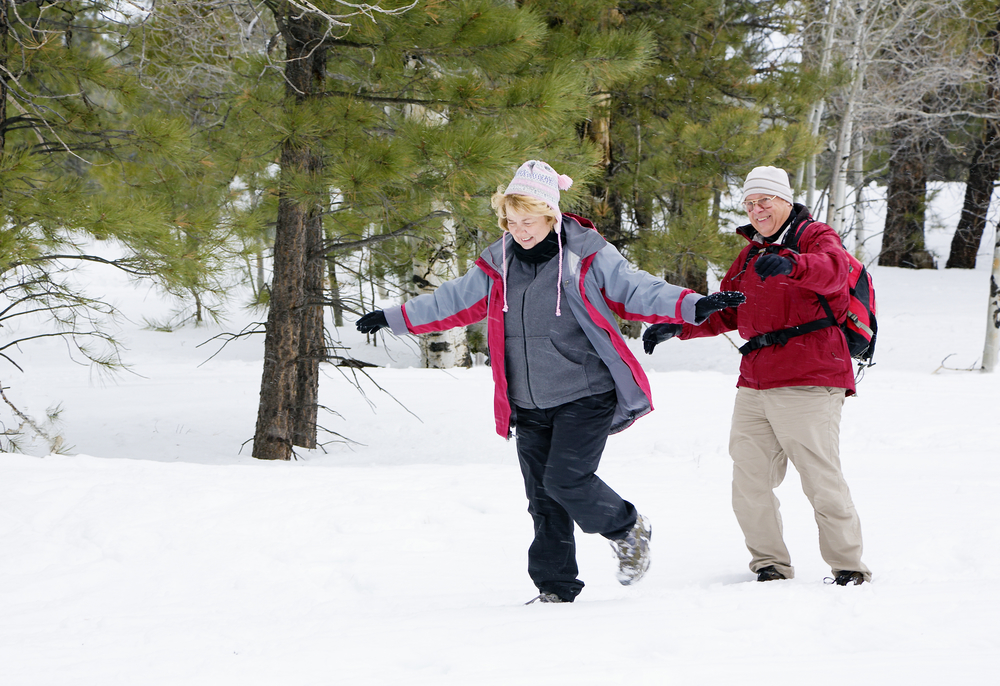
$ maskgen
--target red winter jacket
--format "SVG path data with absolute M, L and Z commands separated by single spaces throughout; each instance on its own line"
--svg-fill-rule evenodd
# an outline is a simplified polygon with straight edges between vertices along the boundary
M 748 255 L 766 245 L 750 224 L 737 229 L 749 242 L 732 265 L 719 286 L 722 291 L 741 291 L 747 299 L 741 307 L 718 311 L 699 327 L 685 324 L 680 337 L 684 339 L 716 335 L 736 329 L 744 340 L 826 317 L 816 294 L 825 295 L 838 321 L 845 320 L 848 304 L 848 261 L 839 236 L 829 225 L 813 221 L 806 206 L 795 204 L 791 224 L 781 236 L 786 237 L 806 223 L 798 242 L 798 254 L 783 246 L 778 254 L 792 257 L 794 265 L 790 275 L 761 279 L 753 269 L 760 254 Z M 853 368 L 844 333 L 839 327 L 828 327 L 788 340 L 787 345 L 771 345 L 751 352 L 742 358 L 738 386 L 759 389 L 795 386 L 825 386 L 845 388 L 849 396 L 855 392 Z

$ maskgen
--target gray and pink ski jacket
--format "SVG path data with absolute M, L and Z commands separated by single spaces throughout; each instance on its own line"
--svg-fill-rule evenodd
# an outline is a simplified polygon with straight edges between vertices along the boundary
M 613 316 L 652 323 L 696 323 L 695 305 L 703 296 L 691 290 L 670 284 L 634 267 L 583 218 L 563 213 L 562 229 L 564 236 L 562 289 L 569 308 L 563 307 L 562 316 L 570 314 L 575 317 L 598 354 L 609 369 L 615 382 L 618 402 L 610 433 L 621 431 L 653 409 L 648 379 L 621 334 Z M 432 293 L 419 296 L 402 305 L 385 310 L 386 319 L 394 334 L 423 334 L 472 324 L 486 318 L 490 363 L 495 384 L 494 405 L 497 434 L 505 438 L 511 436 L 511 407 L 507 392 L 505 365 L 504 324 L 503 241 L 514 241 L 506 232 L 501 238 L 486 248 L 469 271 L 461 277 L 444 283 Z M 507 259 L 516 259 L 508 242 Z M 552 297 L 554 309 L 557 295 L 553 290 Z

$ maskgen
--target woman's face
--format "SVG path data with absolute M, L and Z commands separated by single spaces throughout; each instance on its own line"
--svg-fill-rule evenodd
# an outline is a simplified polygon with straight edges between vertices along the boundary
M 529 249 L 538 245 L 548 234 L 552 229 L 551 220 L 548 216 L 522 213 L 508 206 L 506 211 L 507 227 L 513 238 L 522 248 Z

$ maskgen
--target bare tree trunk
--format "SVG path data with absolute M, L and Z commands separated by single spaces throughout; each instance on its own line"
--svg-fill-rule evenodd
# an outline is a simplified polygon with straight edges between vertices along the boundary
M 442 229 L 431 251 L 424 246 L 421 252 L 423 259 L 414 254 L 412 279 L 418 295 L 434 292 L 443 282 L 459 277 L 458 249 L 454 221 L 449 212 L 442 223 Z M 423 334 L 418 338 L 424 368 L 443 369 L 455 367 L 472 367 L 473 361 L 469 346 L 466 327 L 457 327 L 445 330 Z M 404 114 L 407 118 L 423 122 L 432 126 L 444 124 L 448 119 L 449 113 L 432 110 L 420 105 L 410 104 L 403 107 Z M 434 202 L 435 212 L 447 212 L 447 208 L 442 202 Z M 409 66 L 414 67 L 418 61 L 413 60 Z
M 414 260 L 413 278 L 418 294 L 434 292 L 443 282 L 459 277 L 454 220 L 449 216 L 443 223 L 440 241 L 436 242 L 434 251 L 427 260 Z M 472 357 L 469 351 L 466 330 L 463 326 L 447 330 L 425 334 L 418 338 L 425 368 L 445 369 L 458 366 L 465 367 L 472 367 Z M 438 205 L 434 210 L 444 210 L 444 205 Z
M 820 77 L 825 77 L 829 72 L 832 59 L 833 46 L 836 24 L 836 18 L 840 0 L 829 0 L 823 33 L 819 70 Z M 816 154 L 812 154 L 804 164 L 800 165 L 796 180 L 796 187 L 801 193 L 804 177 L 806 196 L 806 206 L 813 210 L 816 197 Z M 812 104 L 808 118 L 811 133 L 814 138 L 818 138 L 826 103 L 824 99 Z
M 962 213 L 951 246 L 946 268 L 975 269 L 976 259 L 983 233 L 995 183 L 1000 173 L 1000 122 L 991 118 L 985 121 L 982 137 L 976 142 L 969 171 Z M 1000 85 L 997 80 L 1000 69 L 1000 23 L 991 33 L 990 37 L 993 43 L 993 50 L 986 68 L 989 77 L 984 98 L 994 112 L 1000 112 Z
M 9 27 L 8 18 L 8 3 L 4 2 L 0 4 L 0 155 L 5 151 L 5 144 L 7 123 L 8 77 L 9 72 L 7 68 L 8 42 Z
M 850 60 L 851 86 L 841 118 L 841 124 L 833 160 L 833 167 L 831 175 L 831 189 L 826 221 L 837 233 L 842 235 L 846 202 L 846 184 L 851 154 L 855 107 L 862 97 L 867 61 L 864 45 L 868 18 L 868 0 L 859 0 L 855 13 L 854 36 Z
M 262 295 L 266 285 L 264 263 L 263 246 L 256 251 L 255 257 L 256 279 L 256 297 L 258 302 L 262 302 Z
M 695 268 L 691 261 L 685 260 L 684 264 L 680 270 L 670 272 L 665 275 L 665 280 L 673 284 L 694 290 L 699 293 L 707 293 L 708 289 L 707 270 Z
M 334 326 L 341 327 L 345 324 L 343 316 L 344 312 L 342 298 L 336 268 L 336 262 L 331 256 L 328 260 L 328 269 L 330 289 L 330 300 Z
M 613 174 L 613 159 L 611 129 L 611 117 L 612 99 L 609 93 L 598 96 L 592 117 L 585 128 L 585 136 L 597 145 L 602 152 L 601 166 L 604 171 L 603 178 L 591 187 L 592 209 L 590 218 L 598 231 L 619 250 L 624 250 L 629 242 L 629 238 L 625 234 L 622 223 L 623 203 L 619 193 L 611 185 Z
M 977 254 L 981 243 L 995 182 L 1000 174 L 1000 127 L 997 122 L 986 122 L 987 129 L 983 140 L 977 142 L 974 160 L 969 170 L 962 212 L 951 246 L 946 268 L 956 268 L 971 269 L 975 268 Z
M 864 136 L 859 130 L 854 132 L 854 142 L 852 146 L 852 161 L 853 181 L 855 189 L 855 196 L 853 218 L 853 230 L 855 238 L 855 255 L 860 259 L 865 240 L 864 217 L 864 189 L 865 185 L 864 172 Z
M 925 249 L 924 230 L 927 178 L 926 157 L 928 153 L 926 138 L 917 134 L 904 124 L 898 124 L 893 131 L 892 156 L 890 162 L 891 171 L 887 194 L 887 206 L 882 248 L 878 262 L 880 266 L 916 268 L 936 268 L 933 258 Z
M 996 228 L 996 238 L 994 248 L 987 316 L 987 329 L 984 347 L 982 371 L 993 372 L 996 368 L 1000 346 L 1000 287 L 997 286 L 1000 282 L 1000 222 Z
M 293 444 L 299 439 L 297 432 L 302 425 L 297 419 L 304 408 L 299 404 L 316 397 L 307 390 L 300 391 L 300 359 L 304 350 L 311 350 L 315 338 L 314 321 L 304 327 L 306 312 L 322 307 L 321 302 L 306 302 L 315 284 L 304 276 L 322 256 L 309 254 L 319 218 L 316 204 L 291 196 L 292 180 L 318 172 L 321 162 L 311 149 L 297 141 L 287 140 L 282 144 L 279 201 L 275 233 L 274 256 L 270 303 L 265 336 L 264 364 L 257 421 L 252 454 L 255 458 L 291 460 Z M 300 101 L 311 96 L 319 86 L 325 64 L 323 24 L 315 17 L 303 16 L 295 18 L 290 15 L 278 18 L 286 44 L 286 95 L 291 100 Z M 315 433 L 315 419 L 311 427 Z

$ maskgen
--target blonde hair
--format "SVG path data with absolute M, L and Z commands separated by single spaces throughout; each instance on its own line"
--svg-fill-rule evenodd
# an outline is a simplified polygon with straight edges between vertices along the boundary
M 507 219 L 507 212 L 509 207 L 518 212 L 530 215 L 547 217 L 550 228 L 557 224 L 558 218 L 555 210 L 546 203 L 536 198 L 517 194 L 505 195 L 499 189 L 491 198 L 491 205 L 497 214 L 499 227 L 504 231 L 508 230 Z

